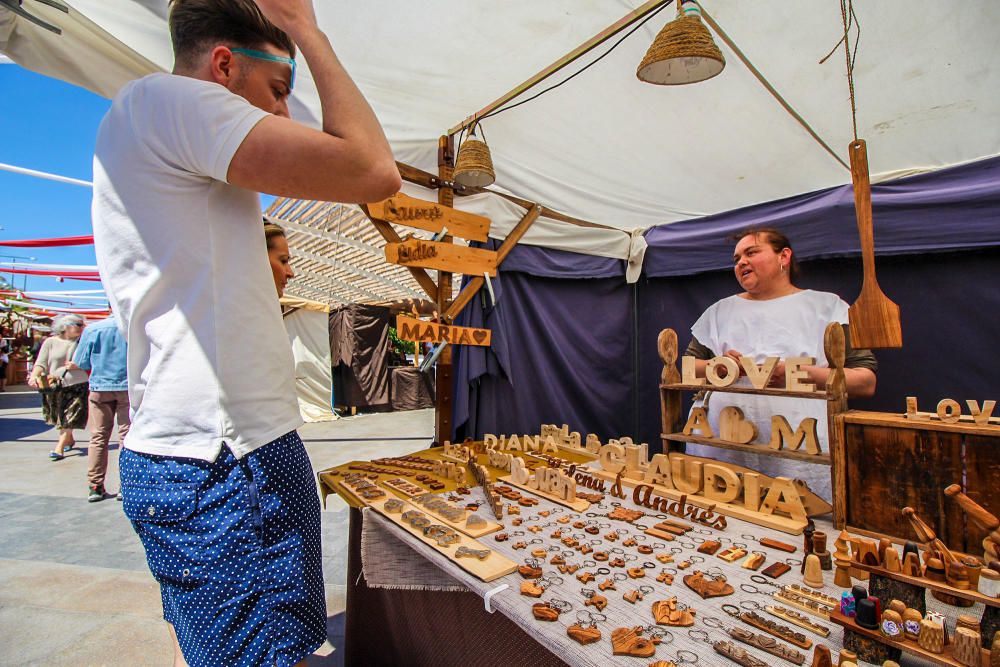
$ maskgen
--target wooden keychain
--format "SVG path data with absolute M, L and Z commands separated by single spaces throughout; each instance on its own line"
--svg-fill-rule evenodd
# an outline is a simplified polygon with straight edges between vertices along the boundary
M 607 620 L 606 615 L 586 610 L 581 610 L 577 612 L 577 622 L 567 628 L 567 633 L 570 638 L 582 645 L 593 643 L 599 641 L 602 636 L 601 630 L 597 627 L 597 623 Z
M 700 629 L 689 629 L 688 634 L 693 640 L 705 643 L 713 647 L 716 652 L 745 667 L 771 667 L 768 663 L 755 657 L 745 650 L 741 648 L 731 641 L 712 641 L 708 632 Z
M 533 580 L 526 580 L 521 583 L 520 591 L 521 595 L 537 598 L 540 598 L 547 588 L 554 584 L 558 585 L 563 583 L 563 578 L 553 575 Z
M 770 654 L 801 666 L 805 660 L 805 655 L 801 652 L 779 643 L 773 636 L 760 634 L 738 627 L 732 626 L 728 627 L 719 619 L 715 617 L 707 617 L 702 619 L 704 624 L 708 627 L 726 632 L 731 638 L 764 651 Z
M 551 622 L 556 621 L 561 613 L 572 609 L 571 603 L 559 599 L 553 598 L 549 600 L 532 605 L 532 612 L 535 619 L 540 621 Z
M 724 613 L 758 629 L 807 650 L 811 647 L 813 642 L 803 634 L 789 627 L 770 620 L 762 616 L 755 611 L 743 609 L 731 604 L 724 604 L 721 608 Z M 744 601 L 744 603 L 757 604 L 753 601 Z
M 606 608 L 608 604 L 607 598 L 602 595 L 597 594 L 597 592 L 589 588 L 581 588 L 581 593 L 585 599 L 584 606 L 592 606 L 600 612 Z

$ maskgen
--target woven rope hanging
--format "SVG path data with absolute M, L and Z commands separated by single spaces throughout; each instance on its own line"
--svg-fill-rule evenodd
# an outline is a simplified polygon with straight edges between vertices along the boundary
M 641 62 L 636 73 L 639 80 L 658 85 L 679 85 L 704 81 L 717 75 L 725 68 L 725 59 L 706 26 L 702 23 L 700 9 L 695 2 L 686 3 L 682 8 L 680 0 L 676 0 L 678 7 L 678 17 L 669 23 L 660 31 Z
M 461 145 L 456 162 L 453 178 L 458 185 L 469 187 L 485 187 L 493 184 L 496 180 L 490 151 L 486 143 L 480 140 L 474 134 L 466 140 Z

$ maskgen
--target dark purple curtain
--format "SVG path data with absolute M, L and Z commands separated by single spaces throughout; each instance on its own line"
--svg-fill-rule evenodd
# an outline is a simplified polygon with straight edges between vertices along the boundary
M 537 433 L 541 423 L 566 423 L 582 433 L 595 432 L 604 438 L 627 434 L 631 429 L 633 324 L 630 289 L 623 280 L 623 262 L 519 245 L 503 264 L 504 270 L 492 281 L 497 303 L 492 305 L 485 287 L 463 312 L 456 324 L 491 328 L 492 347 L 455 346 L 453 361 L 455 369 L 454 436 L 458 439 L 490 433 Z

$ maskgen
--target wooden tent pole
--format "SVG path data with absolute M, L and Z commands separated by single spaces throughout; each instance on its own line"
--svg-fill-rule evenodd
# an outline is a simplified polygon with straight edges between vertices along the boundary
M 451 345 L 446 345 L 438 358 L 436 366 L 436 383 L 435 440 L 442 443 L 451 439 L 453 415 L 452 355 Z M 438 161 L 439 178 L 446 183 L 452 183 L 454 168 L 454 139 L 450 136 L 443 136 L 439 138 Z M 438 270 L 437 307 L 438 313 L 446 313 L 452 294 L 452 273 Z M 454 188 L 441 186 L 438 190 L 438 203 L 451 208 L 454 203 Z M 452 243 L 452 235 L 445 235 L 440 241 L 444 243 Z

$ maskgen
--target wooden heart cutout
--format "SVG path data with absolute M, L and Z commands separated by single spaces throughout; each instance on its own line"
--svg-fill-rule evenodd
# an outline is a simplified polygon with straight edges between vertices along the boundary
M 684 583 L 691 589 L 698 593 L 704 599 L 730 595 L 734 593 L 734 589 L 731 585 L 727 583 L 724 577 L 706 577 L 701 571 L 697 571 L 689 575 L 686 575 L 683 579 Z
M 534 581 L 525 581 L 521 583 L 520 592 L 523 595 L 536 598 L 540 597 L 544 592 L 545 589 L 539 585 Z
M 567 635 L 582 645 L 593 643 L 599 641 L 602 635 L 599 629 L 595 627 L 584 627 L 579 624 L 575 624 L 567 628 Z
M 652 605 L 652 613 L 657 624 L 679 627 L 687 627 L 694 624 L 695 611 L 688 609 L 679 609 L 676 597 L 672 597 L 665 600 L 656 601 Z
M 623 627 L 614 629 L 611 634 L 611 641 L 614 655 L 628 655 L 638 657 L 649 657 L 655 654 L 655 646 L 654 642 L 641 636 L 638 628 L 627 628 Z
M 472 330 L 472 336 L 476 343 L 481 344 L 486 339 L 487 335 L 487 331 L 481 330 Z
M 744 419 L 744 414 L 740 408 L 733 406 L 727 406 L 721 411 L 719 419 L 720 440 L 741 444 L 747 444 L 753 441 L 757 436 L 757 428 L 755 424 Z

